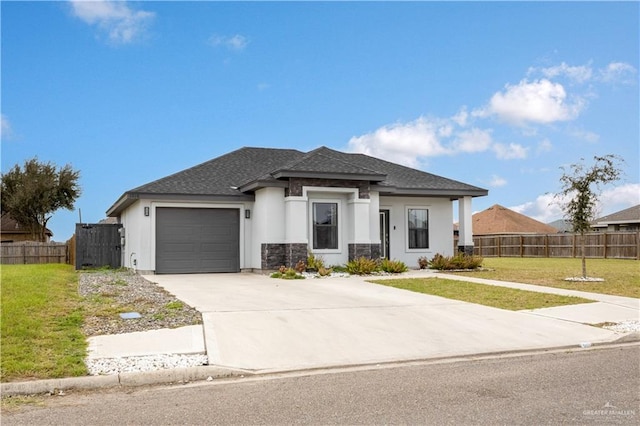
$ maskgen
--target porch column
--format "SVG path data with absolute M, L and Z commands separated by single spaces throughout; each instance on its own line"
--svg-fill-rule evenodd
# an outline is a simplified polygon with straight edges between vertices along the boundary
M 458 200 L 459 230 L 458 251 L 469 255 L 473 255 L 474 244 L 473 240 L 472 219 L 472 196 L 466 196 Z
M 370 233 L 370 221 L 371 217 L 370 210 L 371 203 L 369 199 L 362 199 L 358 197 L 358 193 L 351 194 L 347 203 L 348 209 L 348 258 L 351 260 L 363 256 L 369 258 L 380 255 L 372 252 L 372 241 Z
M 285 226 L 285 262 L 286 266 L 293 267 L 300 260 L 306 261 L 308 253 L 308 239 L 307 235 L 308 229 L 308 218 L 307 205 L 308 201 L 307 197 L 297 196 L 285 197 L 285 212 L 284 216 Z

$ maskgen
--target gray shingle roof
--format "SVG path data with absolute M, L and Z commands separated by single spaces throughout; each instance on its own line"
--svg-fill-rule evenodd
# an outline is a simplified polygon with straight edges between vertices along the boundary
M 111 216 L 116 215 L 127 206 L 142 196 L 172 196 L 202 198 L 248 199 L 252 197 L 251 191 L 264 186 L 281 186 L 285 183 L 277 178 L 295 177 L 322 177 L 342 179 L 369 180 L 382 194 L 455 196 L 466 195 L 476 196 L 487 195 L 487 190 L 446 178 L 396 164 L 362 154 L 345 153 L 322 147 L 307 153 L 289 149 L 255 148 L 245 147 L 219 157 L 125 192 L 107 212 Z
M 640 205 L 636 205 L 626 209 L 601 217 L 593 221 L 593 225 L 599 225 L 597 224 L 605 225 L 609 223 L 635 223 L 640 222 Z

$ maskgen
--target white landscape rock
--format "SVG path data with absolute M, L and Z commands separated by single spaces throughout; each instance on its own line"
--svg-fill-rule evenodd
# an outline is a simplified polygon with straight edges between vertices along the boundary
M 85 360 L 90 375 L 109 375 L 132 372 L 145 372 L 176 368 L 194 367 L 208 364 L 208 356 L 201 354 L 192 355 L 176 354 L 161 354 L 157 355 L 127 357 L 88 359 Z

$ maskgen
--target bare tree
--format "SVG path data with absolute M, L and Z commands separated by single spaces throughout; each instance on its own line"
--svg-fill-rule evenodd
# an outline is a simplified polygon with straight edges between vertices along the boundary
M 620 157 L 610 154 L 603 156 L 594 156 L 594 164 L 590 166 L 584 165 L 584 158 L 578 163 L 565 167 L 561 167 L 563 174 L 560 179 L 562 190 L 556 197 L 566 201 L 561 202 L 566 219 L 572 223 L 573 232 L 580 234 L 581 240 L 582 277 L 587 278 L 585 251 L 585 233 L 591 229 L 591 223 L 595 218 L 598 200 L 602 187 L 607 184 L 617 181 L 621 178 L 622 172 L 619 165 L 624 161 Z

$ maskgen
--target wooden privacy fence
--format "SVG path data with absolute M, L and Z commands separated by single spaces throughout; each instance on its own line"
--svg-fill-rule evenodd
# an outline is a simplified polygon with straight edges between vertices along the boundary
M 484 257 L 581 257 L 581 247 L 582 243 L 580 234 L 560 233 L 556 234 L 504 235 L 480 236 L 474 236 L 474 254 Z M 640 232 L 595 232 L 585 234 L 585 256 L 591 258 L 606 258 L 639 259 L 640 251 Z
M 0 264 L 32 264 L 55 263 L 68 263 L 68 248 L 67 243 L 41 242 L 23 242 L 4 243 L 0 244 Z

